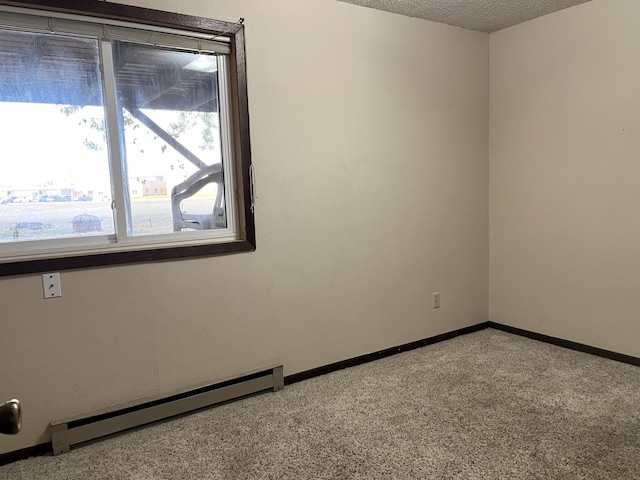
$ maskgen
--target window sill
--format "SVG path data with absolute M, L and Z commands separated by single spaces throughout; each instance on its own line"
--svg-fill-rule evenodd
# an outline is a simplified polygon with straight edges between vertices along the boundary
M 0 277 L 7 276 L 29 274 L 64 270 L 150 262 L 216 256 L 255 251 L 255 245 L 245 240 L 238 240 L 229 242 L 169 247 L 140 250 L 134 250 L 93 254 L 29 260 L 11 261 L 0 264 Z

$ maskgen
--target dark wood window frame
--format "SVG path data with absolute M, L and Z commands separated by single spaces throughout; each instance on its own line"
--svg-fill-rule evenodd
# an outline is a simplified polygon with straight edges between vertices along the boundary
M 140 250 L 105 252 L 94 254 L 65 254 L 44 258 L 10 261 L 0 264 L 0 277 L 7 276 L 73 269 L 211 256 L 255 251 L 255 226 L 250 183 L 251 154 L 250 147 L 244 28 L 240 22 L 234 23 L 199 17 L 101 1 L 71 0 L 32 0 L 12 1 L 0 0 L 0 5 L 4 5 L 67 13 L 189 31 L 213 34 L 229 38 L 231 48 L 230 61 L 231 83 L 231 110 L 234 147 L 234 165 L 236 173 L 236 191 L 239 239 L 225 242 L 155 248 L 150 247 Z

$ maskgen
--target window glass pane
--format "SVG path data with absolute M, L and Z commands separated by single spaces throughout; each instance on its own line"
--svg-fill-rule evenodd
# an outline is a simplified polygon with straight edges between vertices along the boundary
M 0 165 L 0 242 L 54 239 L 114 233 L 113 215 L 110 207 L 111 185 L 104 129 L 104 115 L 97 40 L 55 35 L 31 33 L 0 29 Z
M 124 42 L 113 42 L 114 67 L 119 113 L 124 135 L 123 155 L 123 169 L 126 186 L 128 235 L 163 234 L 182 231 L 226 228 L 226 221 L 218 104 L 218 64 L 215 56 L 143 46 Z

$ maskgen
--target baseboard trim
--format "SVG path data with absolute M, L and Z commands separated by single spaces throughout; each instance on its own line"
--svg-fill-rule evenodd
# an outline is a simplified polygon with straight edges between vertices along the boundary
M 288 385 L 328 373 L 377 360 L 397 354 L 444 341 L 463 335 L 479 331 L 488 328 L 491 322 L 485 322 L 413 342 L 345 360 L 284 377 L 284 384 Z M 0 465 L 4 465 L 36 456 L 50 455 L 53 454 L 52 444 L 49 442 L 10 452 L 0 454 Z
M 594 355 L 616 361 L 636 366 L 640 366 L 640 358 L 635 357 L 603 349 L 547 335 L 534 332 L 511 326 L 489 321 L 487 327 L 513 334 L 577 351 Z
M 409 343 L 330 364 L 284 377 L 284 384 L 288 385 L 346 368 L 356 366 L 387 357 L 444 341 L 463 335 L 490 328 L 577 351 L 640 367 L 640 358 L 635 357 L 579 343 L 494 322 L 488 321 L 467 327 Z M 48 455 L 53 453 L 51 443 L 44 443 L 11 452 L 0 454 L 0 465 L 4 465 L 36 456 Z
M 37 456 L 52 455 L 52 450 L 50 442 L 47 442 L 18 450 L 0 454 L 0 466 Z
M 489 322 L 481 323 L 442 334 L 379 351 L 351 358 L 284 377 L 284 384 L 288 385 L 336 371 L 347 368 L 367 363 L 387 357 L 412 350 L 444 341 L 463 335 L 475 332 L 489 328 Z

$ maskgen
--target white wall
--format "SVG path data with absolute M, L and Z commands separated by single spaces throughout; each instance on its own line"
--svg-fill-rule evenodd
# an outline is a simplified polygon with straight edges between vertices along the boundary
M 595 0 L 491 35 L 491 152 L 490 156 L 491 274 L 490 316 L 493 321 L 640 357 L 640 220 L 640 28 L 640 3 L 636 0 Z
M 2 313 L 0 398 L 20 397 L 24 405 L 24 430 L 19 436 L 0 438 L 0 453 L 48 441 L 47 422 L 283 362 L 286 375 L 486 321 L 488 317 L 488 35 L 362 8 L 330 0 L 185 0 L 181 2 L 143 0 L 131 4 L 233 21 L 244 16 L 246 26 L 252 145 L 257 181 L 257 252 L 213 258 L 62 272 L 63 298 L 43 300 L 39 274 L 0 279 Z M 431 310 L 432 291 L 441 291 L 442 309 Z

